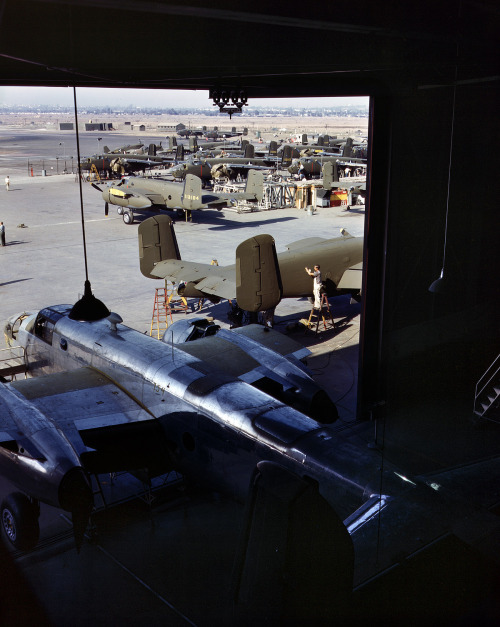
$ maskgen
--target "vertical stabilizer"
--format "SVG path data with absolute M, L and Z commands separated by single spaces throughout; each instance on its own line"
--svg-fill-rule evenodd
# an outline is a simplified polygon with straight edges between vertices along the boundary
M 354 550 L 352 541 L 346 528 L 335 511 L 319 493 L 317 485 L 298 476 L 274 462 L 265 461 L 258 464 L 256 474 L 252 483 L 246 511 L 245 525 L 233 576 L 235 609 L 234 623 L 248 625 L 338 625 L 346 623 L 342 619 L 351 602 L 354 570 Z
M 345 157 L 353 157 L 353 139 L 351 138 L 347 138 L 342 152 L 342 156 Z
M 187 174 L 184 181 L 184 187 L 181 202 L 182 200 L 182 207 L 187 210 L 192 210 L 200 208 L 202 204 L 202 183 L 200 178 L 191 174 Z
M 282 164 L 281 164 L 283 169 L 289 167 L 292 163 L 292 157 L 293 151 L 291 146 L 289 145 L 285 145 L 283 150 L 282 159 Z
M 263 198 L 263 189 L 264 177 L 262 172 L 251 169 L 248 174 L 246 186 L 245 191 L 247 195 L 252 195 L 259 203 Z
M 245 146 L 244 153 L 244 157 L 247 158 L 254 158 L 255 154 L 255 148 L 253 144 L 247 143 Z
M 140 224 L 138 228 L 139 252 L 140 269 L 142 274 L 148 278 L 158 279 L 150 273 L 157 263 L 166 259 L 181 259 L 179 250 L 173 226 L 173 222 L 169 216 L 165 215 L 157 215 L 149 218 Z
M 273 157 L 277 156 L 278 147 L 276 141 L 272 140 L 269 145 L 269 148 L 268 155 Z
M 262 234 L 250 238 L 239 244 L 236 250 L 236 299 L 239 307 L 244 310 L 254 312 L 263 311 L 273 308 L 280 302 L 283 292 L 280 272 L 275 247 L 274 237 L 266 234 Z

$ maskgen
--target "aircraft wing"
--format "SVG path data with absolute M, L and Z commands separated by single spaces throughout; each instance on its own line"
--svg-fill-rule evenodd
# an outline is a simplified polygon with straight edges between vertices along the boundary
M 211 295 L 230 300 L 236 297 L 235 271 L 234 266 L 226 266 L 224 267 L 181 260 L 172 259 L 159 262 L 150 273 L 160 278 L 164 278 L 176 283 L 184 282 L 189 283 L 194 283 L 197 290 Z
M 308 248 L 323 243 L 327 240 L 325 238 L 317 237 L 311 237 L 295 241 L 291 243 L 286 245 L 286 248 L 291 251 L 299 250 L 304 248 Z
M 89 452 L 84 433 L 129 424 L 136 424 L 154 420 L 154 416 L 137 399 L 117 385 L 105 374 L 89 367 L 84 367 L 79 369 L 11 382 L 9 386 L 22 397 L 26 408 L 33 407 L 36 415 L 48 417 L 61 430 L 79 455 Z M 19 441 L 19 433 L 15 433 L 15 422 L 11 414 L 17 407 L 9 408 L 8 396 L 0 394 L 0 406 L 7 404 L 7 411 L 0 412 L 0 443 L 4 444 L 9 441 Z

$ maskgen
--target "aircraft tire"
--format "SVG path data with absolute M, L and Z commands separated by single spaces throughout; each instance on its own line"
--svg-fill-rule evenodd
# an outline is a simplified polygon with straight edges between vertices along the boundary
M 24 551 L 30 550 L 37 544 L 40 532 L 38 518 L 38 512 L 36 507 L 32 503 L 27 496 L 19 492 L 15 492 L 8 495 L 3 501 L 1 507 L 1 516 L 2 526 L 6 536 L 11 543 L 18 549 Z
M 119 207 L 121 206 L 117 207 L 117 211 L 118 215 L 123 215 L 124 211 L 123 207 Z
M 131 212 L 125 211 L 122 216 L 123 218 L 124 223 L 128 225 L 132 224 L 134 221 L 134 214 Z

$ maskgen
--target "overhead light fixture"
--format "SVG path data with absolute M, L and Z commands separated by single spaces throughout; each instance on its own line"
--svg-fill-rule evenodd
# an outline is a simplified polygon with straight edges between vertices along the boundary
M 242 90 L 234 89 L 230 90 L 226 89 L 218 90 L 220 89 L 210 90 L 210 97 L 213 101 L 213 106 L 218 106 L 221 113 L 228 113 L 231 120 L 232 114 L 241 114 L 243 106 L 247 106 L 248 99 L 245 92 Z

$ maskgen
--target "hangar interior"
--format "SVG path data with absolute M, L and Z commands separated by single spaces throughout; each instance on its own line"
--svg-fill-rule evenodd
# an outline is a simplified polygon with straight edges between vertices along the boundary
M 360 340 L 358 418 L 376 421 L 378 442 L 394 462 L 403 461 L 414 474 L 434 472 L 498 456 L 500 440 L 499 420 L 478 419 L 473 413 L 476 384 L 499 353 L 498 306 L 499 302 L 498 205 L 492 180 L 498 171 L 499 95 L 498 50 L 499 6 L 491 0 L 396 2 L 319 3 L 295 7 L 291 2 L 264 3 L 260 0 L 244 5 L 218 0 L 210 4 L 193 0 L 186 4 L 140 0 L 5 0 L 0 7 L 0 81 L 4 85 L 243 90 L 248 98 L 370 95 L 369 175 L 366 214 L 362 327 Z M 495 489 L 491 477 L 482 477 L 477 486 L 482 505 L 499 514 L 498 483 Z M 443 273 L 437 293 L 428 288 Z

